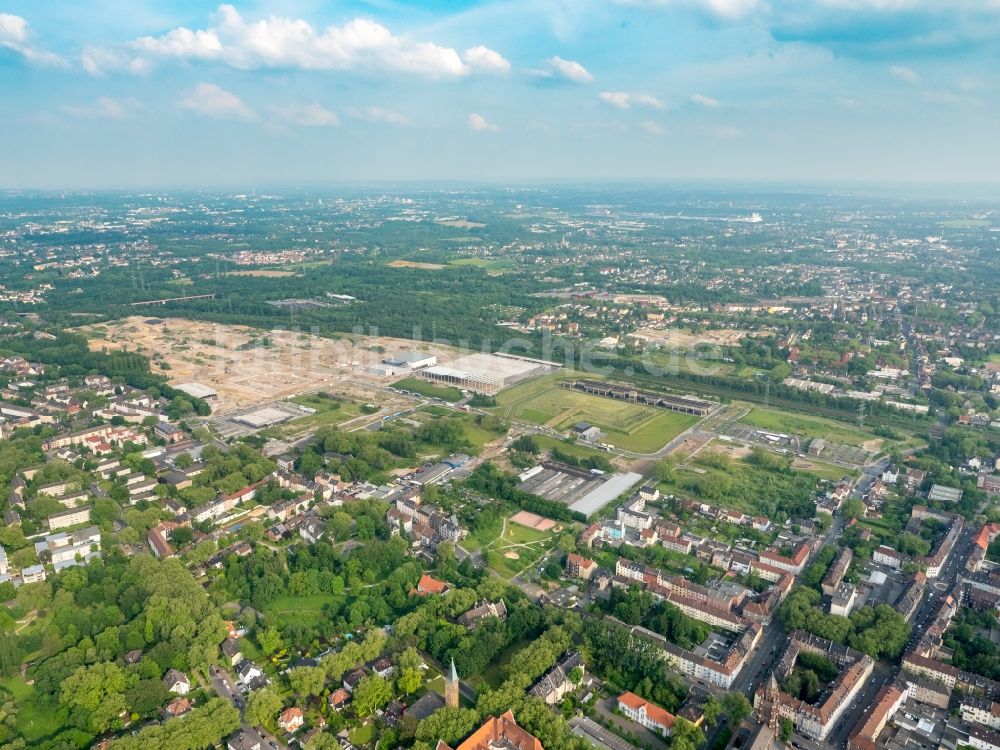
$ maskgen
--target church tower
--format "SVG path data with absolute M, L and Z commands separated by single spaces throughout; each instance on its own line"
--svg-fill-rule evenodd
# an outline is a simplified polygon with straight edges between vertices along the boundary
M 445 703 L 447 707 L 457 708 L 459 705 L 459 679 L 453 658 L 452 657 L 449 673 L 446 678 L 445 683 Z

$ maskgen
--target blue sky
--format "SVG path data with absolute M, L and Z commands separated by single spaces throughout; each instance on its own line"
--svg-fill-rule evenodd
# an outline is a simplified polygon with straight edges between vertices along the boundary
M 1000 159 L 1000 0 L 457 0 L 342 2 L 307 1 L 215 3 L 159 0 L 0 0 L 0 187 L 222 186 L 411 180 L 536 181 L 729 179 L 948 182 L 997 181 Z

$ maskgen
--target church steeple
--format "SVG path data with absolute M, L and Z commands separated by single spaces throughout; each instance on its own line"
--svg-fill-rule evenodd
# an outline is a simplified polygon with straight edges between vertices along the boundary
M 445 700 L 446 706 L 456 708 L 459 706 L 459 679 L 455 665 L 454 658 L 452 658 L 449 672 L 445 680 Z

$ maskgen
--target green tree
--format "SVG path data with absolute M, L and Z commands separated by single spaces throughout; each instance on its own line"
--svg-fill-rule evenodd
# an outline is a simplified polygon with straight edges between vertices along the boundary
M 326 678 L 326 671 L 320 667 L 301 666 L 291 669 L 288 674 L 289 682 L 293 691 L 300 695 L 310 697 L 323 695 Z
M 280 633 L 274 626 L 269 626 L 257 632 L 257 641 L 264 654 L 270 655 L 278 651 L 284 645 Z
M 471 709 L 446 707 L 440 709 L 425 719 L 417 726 L 416 737 L 420 741 L 428 743 L 435 743 L 440 740 L 453 747 L 460 741 L 472 732 L 479 725 L 479 716 L 477 712 Z
M 780 741 L 787 744 L 790 741 L 794 728 L 793 722 L 787 716 L 780 719 L 779 728 L 779 737 Z
M 383 678 L 376 675 L 369 675 L 360 680 L 353 692 L 353 703 L 355 710 L 359 716 L 370 716 L 377 710 L 385 706 L 392 699 L 392 691 L 390 683 Z
M 124 673 L 118 666 L 112 663 L 99 662 L 92 665 L 79 667 L 63 680 L 60 686 L 59 702 L 69 708 L 82 728 L 98 733 L 104 732 L 112 726 L 127 708 L 124 693 L 126 682 Z
M 704 735 L 698 726 L 682 717 L 677 717 L 675 721 L 670 739 L 670 746 L 675 750 L 697 750 L 704 741 Z
M 407 668 L 401 669 L 399 677 L 397 679 L 397 686 L 401 693 L 408 695 L 415 692 L 423 685 L 424 681 L 423 673 L 418 669 Z
M 279 695 L 268 686 L 251 692 L 247 700 L 245 715 L 248 722 L 256 726 L 270 727 L 282 706 L 282 701 Z

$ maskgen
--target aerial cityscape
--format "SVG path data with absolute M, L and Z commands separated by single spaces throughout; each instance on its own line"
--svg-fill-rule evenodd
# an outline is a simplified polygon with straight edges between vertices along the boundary
M 0 102 L 6 145 L 0 185 L 0 750 L 880 750 L 1000 750 L 1000 208 L 996 191 L 1000 6 L 990 2 L 681 0 L 600 2 L 255 3 L 244 6 L 98 0 L 86 4 L 13 2 L 0 11 Z

